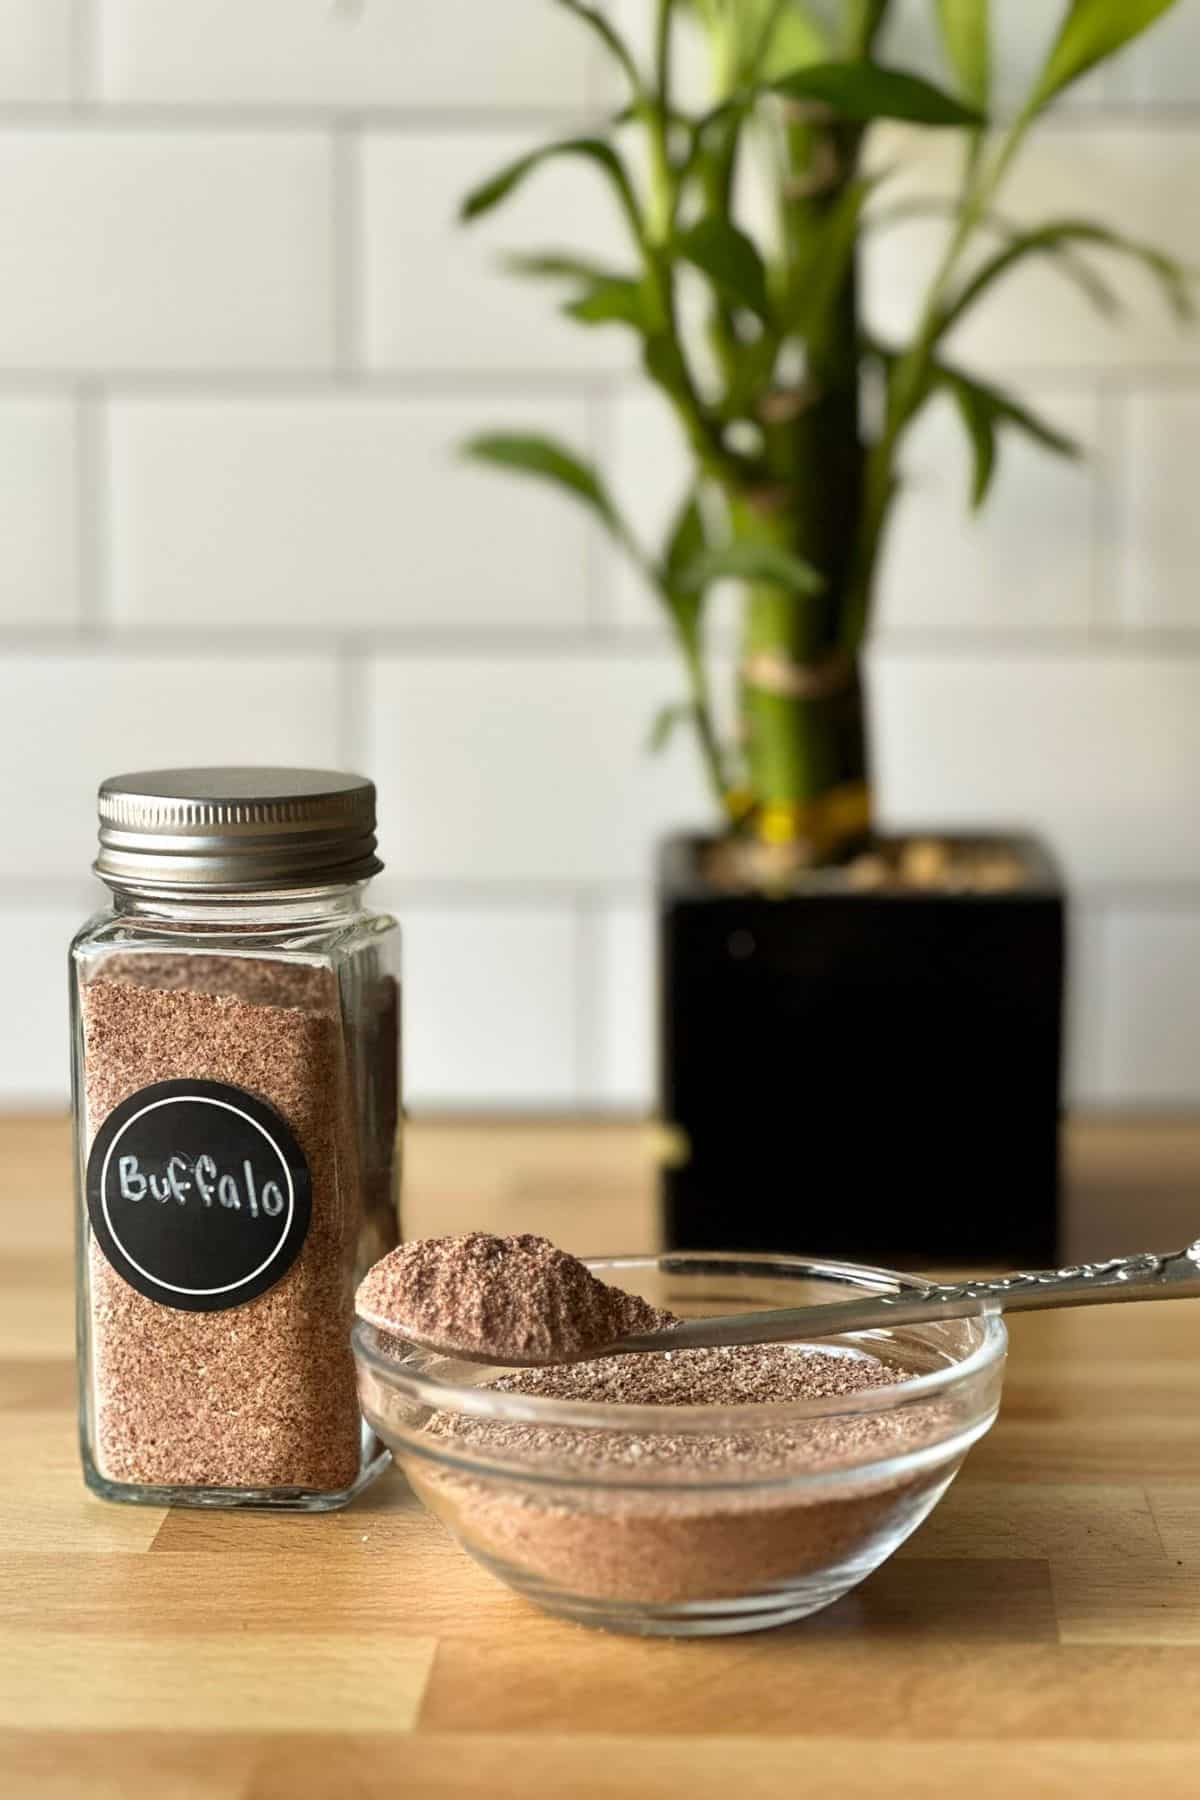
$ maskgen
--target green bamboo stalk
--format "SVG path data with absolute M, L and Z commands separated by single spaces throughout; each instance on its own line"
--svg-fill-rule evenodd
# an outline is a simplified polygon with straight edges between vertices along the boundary
M 752 586 L 746 600 L 740 699 L 747 758 L 763 835 L 777 845 L 792 845 L 799 857 L 812 859 L 834 848 L 820 825 L 821 802 L 833 791 L 864 779 L 866 762 L 861 687 L 853 661 L 844 654 L 841 618 L 856 571 L 854 549 L 859 540 L 864 487 L 864 454 L 859 421 L 859 340 L 857 271 L 851 258 L 823 313 L 808 321 L 806 377 L 799 389 L 767 397 L 766 444 L 772 487 L 743 501 L 735 513 L 738 534 L 776 543 L 813 563 L 827 580 L 824 595 L 806 600 L 773 586 Z M 807 269 L 822 232 L 857 173 L 858 136 L 794 110 L 786 128 L 788 203 L 784 231 L 789 272 Z

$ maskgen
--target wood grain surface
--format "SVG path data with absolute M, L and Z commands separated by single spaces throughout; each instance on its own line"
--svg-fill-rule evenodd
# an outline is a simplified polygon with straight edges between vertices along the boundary
M 1194 1796 L 1200 1793 L 1200 1305 L 1127 1307 L 1016 1319 L 1002 1418 L 935 1514 L 896 1558 L 841 1604 L 799 1626 L 757 1636 L 689 1643 L 608 1637 L 541 1616 L 464 1559 L 392 1472 L 349 1512 L 315 1519 L 108 1507 L 84 1493 L 75 1448 L 70 1181 L 66 1127 L 60 1120 L 0 1120 L 0 1796 L 261 1800 L 312 1795 L 604 1800 L 660 1795 L 692 1800 L 888 1796 Z M 653 1242 L 652 1137 L 637 1126 L 426 1124 L 410 1133 L 408 1234 L 476 1227 L 543 1230 L 573 1249 L 602 1253 Z M 1070 1140 L 1072 1249 L 1078 1256 L 1186 1239 L 1200 1231 L 1200 1126 L 1075 1126 Z

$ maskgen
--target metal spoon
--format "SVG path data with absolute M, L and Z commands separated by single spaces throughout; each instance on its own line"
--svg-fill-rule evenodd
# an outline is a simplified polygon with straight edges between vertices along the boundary
M 818 1337 L 1006 1312 L 1118 1302 L 1178 1299 L 1200 1296 L 1200 1243 L 1199 1239 L 1183 1251 L 1159 1255 L 1148 1253 L 1045 1271 L 1017 1272 L 993 1279 L 924 1286 L 800 1308 L 767 1310 L 689 1320 L 667 1329 L 626 1336 L 567 1360 L 582 1361 L 611 1355 L 800 1341 Z M 426 1349 L 470 1361 L 503 1362 L 505 1366 L 536 1366 L 535 1359 L 484 1354 L 480 1350 L 426 1341 L 400 1324 L 363 1315 L 372 1323 Z
M 794 1309 L 776 1309 L 690 1320 L 669 1329 L 626 1337 L 608 1345 L 601 1355 L 795 1341 L 815 1337 L 1004 1312 L 1130 1301 L 1169 1300 L 1200 1296 L 1200 1243 L 1199 1239 L 1182 1251 L 1158 1255 L 1149 1253 L 1044 1271 L 1016 1272 L 993 1279 L 939 1284 Z

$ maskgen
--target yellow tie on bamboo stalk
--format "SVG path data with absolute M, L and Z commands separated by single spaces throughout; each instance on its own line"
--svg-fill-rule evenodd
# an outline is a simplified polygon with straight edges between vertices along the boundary
M 799 843 L 810 843 L 819 855 L 824 855 L 839 845 L 864 834 L 869 828 L 871 820 L 870 790 L 864 781 L 841 784 L 813 801 L 795 804 L 772 804 L 762 809 L 756 823 L 757 836 L 763 844 L 780 848 Z

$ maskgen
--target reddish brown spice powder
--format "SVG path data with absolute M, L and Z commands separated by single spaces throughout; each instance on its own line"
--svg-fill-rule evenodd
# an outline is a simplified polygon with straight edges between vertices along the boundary
M 640 1298 L 601 1281 L 580 1261 L 557 1248 L 549 1239 L 529 1234 L 503 1237 L 475 1231 L 461 1236 L 422 1239 L 400 1247 L 371 1269 L 355 1296 L 358 1314 L 379 1328 L 430 1347 L 493 1362 L 553 1363 L 593 1354 L 621 1337 L 670 1325 L 673 1317 Z
M 335 981 L 330 971 L 252 957 L 109 955 L 81 990 L 88 1143 L 115 1106 L 151 1083 L 178 1078 L 229 1083 L 269 1101 L 288 1121 L 310 1166 L 313 1201 L 309 1232 L 296 1262 L 275 1286 L 242 1306 L 215 1312 L 178 1311 L 141 1295 L 113 1269 L 89 1231 L 90 1345 L 96 1459 L 101 1474 L 113 1482 L 188 1487 L 345 1489 L 360 1472 L 361 1430 L 349 1336 L 354 1282 L 361 1268 L 396 1240 L 389 1145 L 362 1158 Z
M 899 1474 L 877 1466 L 947 1435 L 945 1404 L 933 1402 L 897 1410 L 845 1414 L 727 1430 L 687 1432 L 676 1422 L 663 1431 L 547 1426 L 437 1413 L 426 1426 L 431 1445 L 499 1466 L 489 1478 L 422 1457 L 406 1459 L 408 1478 L 430 1507 L 477 1553 L 569 1595 L 632 1605 L 674 1605 L 719 1600 L 794 1582 L 866 1553 L 874 1536 L 889 1531 L 906 1508 L 920 1511 L 949 1471 L 945 1466 Z M 734 1407 L 851 1395 L 894 1385 L 909 1378 L 872 1356 L 794 1346 L 763 1345 L 625 1356 L 507 1374 L 488 1384 L 499 1391 L 590 1404 Z M 788 1485 L 788 1477 L 840 1475 L 829 1487 Z

